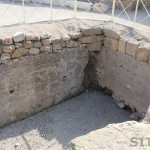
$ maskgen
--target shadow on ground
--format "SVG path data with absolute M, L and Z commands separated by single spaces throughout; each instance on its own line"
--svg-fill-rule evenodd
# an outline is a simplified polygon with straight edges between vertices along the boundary
M 109 124 L 114 123 L 118 123 L 122 122 L 127 121 L 130 114 L 130 112 L 120 109 L 116 106 L 110 97 L 103 94 L 103 93 L 94 91 L 96 92 L 87 92 L 83 94 L 48 109 L 44 111 L 26 119 L 15 123 L 0 129 L 0 150 L 6 150 L 4 149 L 10 150 L 14 148 L 15 143 L 19 143 L 19 145 L 21 150 L 33 150 L 38 149 L 47 150 L 56 149 L 54 150 L 60 149 L 64 149 L 67 143 L 74 138 L 85 134 L 89 132 L 97 129 L 102 128 Z

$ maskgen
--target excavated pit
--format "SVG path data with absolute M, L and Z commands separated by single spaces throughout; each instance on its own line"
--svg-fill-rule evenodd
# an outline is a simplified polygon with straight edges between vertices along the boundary
M 0 28 L 1 35 L 0 36 L 1 40 L 0 45 L 1 54 L 0 75 L 0 127 L 25 118 L 29 116 L 70 98 L 70 100 L 48 109 L 32 117 L 5 127 L 0 130 L 0 147 L 2 150 L 15 148 L 28 149 L 65 149 L 68 142 L 77 137 L 86 134 L 91 131 L 102 128 L 112 123 L 120 123 L 128 120 L 132 110 L 133 113 L 132 118 L 138 120 L 144 117 L 150 103 L 149 97 L 150 71 L 150 39 L 145 35 L 138 34 L 131 29 L 120 25 L 109 22 L 80 20 L 69 20 L 61 22 L 32 24 Z M 90 90 L 89 93 L 84 91 Z

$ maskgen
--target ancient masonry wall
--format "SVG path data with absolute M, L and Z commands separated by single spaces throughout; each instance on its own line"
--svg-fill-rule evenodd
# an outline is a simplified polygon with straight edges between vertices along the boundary
M 150 103 L 150 51 L 150 46 L 139 37 L 135 38 L 130 38 L 129 34 L 127 29 L 121 26 L 108 23 L 100 26 L 90 26 L 88 25 L 80 26 L 80 30 L 68 33 L 70 34 L 54 38 L 56 37 L 50 37 L 48 31 L 41 34 L 26 34 L 22 32 L 18 32 L 7 38 L 1 39 L 0 46 L 1 59 L 0 72 L 0 126 L 23 118 L 31 114 L 58 103 L 63 100 L 67 99 L 80 93 L 85 89 L 83 82 L 85 76 L 84 71 L 89 61 L 94 71 L 95 75 L 89 80 L 100 87 L 112 90 L 114 98 L 119 106 L 124 108 L 124 105 L 129 105 L 133 110 L 135 109 L 141 113 L 145 113 Z

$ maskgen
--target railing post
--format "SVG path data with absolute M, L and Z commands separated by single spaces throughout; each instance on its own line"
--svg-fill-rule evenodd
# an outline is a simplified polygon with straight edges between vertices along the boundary
M 50 0 L 50 20 L 52 20 L 52 12 L 53 2 L 54 1 Z
M 25 23 L 25 0 L 22 0 L 23 13 L 23 23 Z
M 74 0 L 74 18 L 76 18 L 77 12 L 77 0 Z
M 135 29 L 136 20 L 137 16 L 138 6 L 139 8 L 139 1 L 141 0 L 137 0 L 135 13 L 133 25 L 133 29 Z
M 113 0 L 112 13 L 112 19 L 111 17 L 112 21 L 114 21 L 114 15 L 116 3 L 116 0 Z

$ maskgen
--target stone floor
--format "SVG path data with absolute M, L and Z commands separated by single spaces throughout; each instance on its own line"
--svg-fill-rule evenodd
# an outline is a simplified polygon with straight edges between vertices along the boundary
M 19 150 L 60 150 L 65 149 L 68 142 L 75 138 L 79 136 L 84 135 L 94 130 L 102 128 L 112 123 L 120 123 L 128 120 L 131 113 L 123 109 L 119 109 L 109 96 L 107 96 L 100 92 L 95 91 L 91 92 L 86 92 L 80 95 L 62 103 L 37 114 L 26 119 L 12 124 L 0 129 L 0 150 L 14 150 L 15 144 Z

